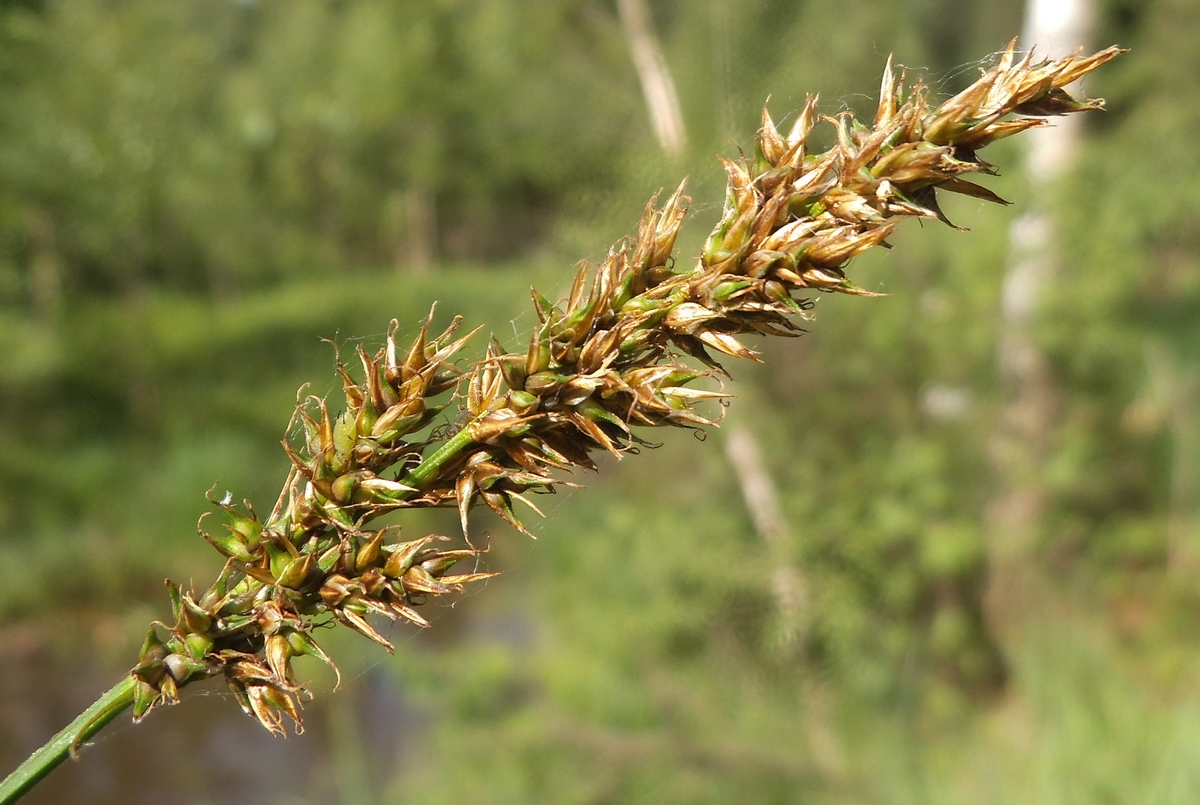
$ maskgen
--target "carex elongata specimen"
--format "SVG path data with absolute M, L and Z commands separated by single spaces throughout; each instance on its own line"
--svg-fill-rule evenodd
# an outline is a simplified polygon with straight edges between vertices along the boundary
M 468 538 L 469 511 L 480 502 L 525 534 L 515 503 L 537 510 L 531 494 L 553 492 L 572 468 L 595 468 L 592 452 L 620 454 L 641 443 L 641 429 L 668 426 L 702 429 L 716 424 L 700 403 L 724 398 L 722 356 L 758 359 L 741 335 L 797 336 L 819 291 L 875 297 L 846 276 L 852 258 L 885 241 L 902 218 L 946 219 L 938 204 L 938 190 L 1003 203 L 1002 198 L 966 177 L 998 172 L 978 155 L 986 145 L 1047 123 L 1046 117 L 1103 109 L 1103 101 L 1073 98 L 1064 88 L 1119 55 L 1118 47 L 1051 60 L 1016 54 L 1014 40 L 991 68 L 960 93 L 934 107 L 922 81 L 906 87 L 904 71 L 885 66 L 877 112 L 868 124 L 848 112 L 822 117 L 812 95 L 784 134 L 764 109 L 754 156 L 722 162 L 729 178 L 723 214 L 693 267 L 678 268 L 673 248 L 688 208 L 682 185 L 660 205 L 650 200 L 635 236 L 614 245 L 601 265 L 581 267 L 567 298 L 556 302 L 532 292 L 538 322 L 526 347 L 512 352 L 493 336 L 481 360 L 464 367 L 454 361 L 476 331 L 459 336 L 460 319 L 435 336 L 428 321 L 411 343 L 400 344 L 394 320 L 383 347 L 373 354 L 358 346 L 353 368 L 338 360 L 346 407 L 335 414 L 326 399 L 309 397 L 299 402 L 283 446 L 293 466 L 276 503 L 266 518 L 226 497 L 212 502 L 227 518 L 222 528 L 202 520 L 200 532 L 227 560 L 213 585 L 197 592 L 169 583 L 171 619 L 152 625 L 131 674 L 0 786 L 0 803 L 21 795 L 74 748 L 130 704 L 139 720 L 158 705 L 177 702 L 183 687 L 199 679 L 222 675 L 247 713 L 272 732 L 282 733 L 289 718 L 299 730 L 304 689 L 292 672 L 291 659 L 302 654 L 333 663 L 314 638 L 315 628 L 338 622 L 391 649 L 370 621 L 374 615 L 427 626 L 418 605 L 493 574 L 454 569 L 481 554 Z M 378 516 L 404 508 L 456 506 L 466 542 L 448 548 L 449 537 L 434 534 L 406 540 L 397 525 L 371 526 Z M 835 127 L 836 145 L 811 154 L 809 134 L 821 120 Z

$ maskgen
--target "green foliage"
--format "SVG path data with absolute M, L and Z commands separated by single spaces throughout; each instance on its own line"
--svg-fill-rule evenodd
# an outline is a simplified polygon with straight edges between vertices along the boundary
M 8 28 L 27 50 L 31 65 L 14 65 L 0 163 L 6 213 L 0 223 L 7 259 L 2 271 L 4 296 L 46 306 L 63 293 L 132 293 L 151 284 L 227 295 L 293 276 L 345 271 L 347 266 L 410 262 L 407 205 L 413 191 L 425 193 L 438 229 L 433 246 L 452 256 L 494 258 L 530 250 L 529 233 L 543 230 L 564 195 L 611 183 L 638 106 L 624 102 L 606 78 L 630 83 L 631 74 L 611 20 L 591 20 L 580 3 L 477 3 L 189 2 L 170 4 L 90 0 L 8 15 Z

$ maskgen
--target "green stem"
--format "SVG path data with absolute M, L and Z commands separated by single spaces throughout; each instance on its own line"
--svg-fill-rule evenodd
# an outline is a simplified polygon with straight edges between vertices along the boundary
M 451 460 L 466 447 L 474 442 L 470 426 L 462 428 L 457 434 L 447 441 L 419 465 L 403 478 L 400 482 L 406 485 L 421 489 L 433 479 L 441 468 Z
M 0 784 L 0 805 L 16 802 L 69 756 L 73 756 L 77 747 L 96 734 L 119 714 L 132 704 L 134 699 L 134 679 L 128 674 L 123 680 L 109 690 L 48 742 L 35 752 Z

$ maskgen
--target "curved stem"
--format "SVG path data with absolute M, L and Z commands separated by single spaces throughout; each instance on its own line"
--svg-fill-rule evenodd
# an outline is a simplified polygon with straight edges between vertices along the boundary
M 132 675 L 127 675 L 38 750 L 0 783 L 0 805 L 16 802 L 69 756 L 73 756 L 77 747 L 96 734 L 119 714 L 131 705 L 134 699 L 134 681 Z

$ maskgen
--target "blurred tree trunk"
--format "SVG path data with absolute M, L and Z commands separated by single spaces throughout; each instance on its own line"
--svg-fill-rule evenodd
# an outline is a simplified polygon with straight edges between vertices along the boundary
M 770 474 L 754 433 L 735 416 L 730 416 L 724 424 L 723 446 L 730 465 L 737 477 L 745 506 L 772 566 L 772 587 L 780 626 L 779 639 L 790 656 L 801 645 L 806 632 L 808 589 L 804 576 L 786 551 L 790 536 L 774 480 Z M 670 157 L 679 158 L 686 144 L 686 131 L 670 72 L 651 27 L 645 0 L 618 0 L 620 14 L 660 147 Z M 846 773 L 845 751 L 831 724 L 829 697 L 810 668 L 800 679 L 807 713 L 805 721 L 809 748 L 817 768 L 827 779 L 842 780 Z M 720 25 L 724 15 L 715 16 L 724 7 L 713 4 L 714 25 Z M 749 400 L 741 400 L 743 410 L 749 405 Z M 728 106 L 728 95 L 721 100 Z
M 989 580 L 983 601 L 990 628 L 1002 638 L 1027 610 L 1032 589 L 1033 557 L 1048 504 L 1042 469 L 1052 444 L 1059 415 L 1059 393 L 1045 356 L 1036 341 L 1035 330 L 1042 292 L 1056 272 L 1059 261 L 1056 225 L 1049 205 L 1053 185 L 1072 165 L 1078 146 L 1080 120 L 1072 117 L 1054 121 L 1052 126 L 1029 132 L 1024 172 L 1032 194 L 1028 210 L 1013 223 L 1010 234 L 1010 250 L 1003 282 L 998 354 L 1000 379 L 1007 398 L 990 445 L 997 474 L 997 490 L 988 510 L 989 542 Z M 1086 42 L 1092 0 L 1027 0 L 1023 46 L 1036 48 L 1042 56 L 1063 56 Z
M 675 86 L 652 27 L 650 16 L 645 0 L 618 0 L 618 10 L 642 88 L 656 136 L 664 152 L 671 157 L 680 157 L 686 144 L 686 134 Z
M 804 580 L 786 558 L 787 527 L 774 482 L 766 468 L 757 440 L 752 431 L 737 420 L 726 420 L 724 444 L 727 457 L 737 476 L 748 513 L 774 564 L 773 585 L 781 626 L 781 636 L 785 643 L 793 643 L 800 633 L 805 587 Z M 652 28 L 645 0 L 618 0 L 618 8 L 660 147 L 670 157 L 678 157 L 686 143 L 686 129 L 676 95 L 675 85 Z
M 785 643 L 793 643 L 803 632 L 807 593 L 804 580 L 787 556 L 786 546 L 789 538 L 787 522 L 781 508 L 775 483 L 766 466 L 757 440 L 752 431 L 739 421 L 727 421 L 724 442 L 726 455 L 737 476 L 745 504 L 756 531 L 766 545 L 773 565 L 772 582 L 782 627 L 781 636 Z

